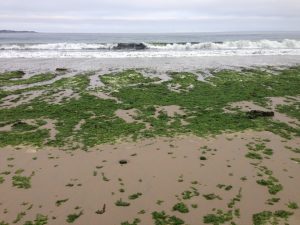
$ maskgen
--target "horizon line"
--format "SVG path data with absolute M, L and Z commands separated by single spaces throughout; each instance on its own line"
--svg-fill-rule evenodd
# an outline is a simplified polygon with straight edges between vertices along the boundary
M 215 33 L 260 33 L 258 32 L 265 33 L 274 33 L 293 32 L 300 32 L 300 28 L 299 30 L 244 30 L 238 31 L 240 30 L 228 31 L 188 31 L 168 32 L 69 32 L 49 31 L 45 31 L 25 30 L 16 30 L 4 29 L 0 29 L 0 31 L 12 31 L 6 33 L 33 33 L 31 34 L 37 33 L 56 34 L 186 34 Z

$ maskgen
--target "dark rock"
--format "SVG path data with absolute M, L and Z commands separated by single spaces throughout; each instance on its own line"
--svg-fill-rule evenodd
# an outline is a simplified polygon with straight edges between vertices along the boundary
M 127 164 L 129 162 L 126 160 L 121 160 L 120 159 L 119 164 L 124 165 L 122 164 Z
M 272 111 L 267 111 L 255 110 L 251 110 L 246 113 L 248 117 L 248 118 L 253 119 L 257 118 L 258 117 L 272 117 L 274 116 L 274 112 Z
M 13 127 L 24 126 L 28 124 L 19 120 L 15 122 L 12 126 Z
M 141 43 L 118 43 L 117 46 L 113 47 L 113 49 L 118 50 L 124 50 L 122 49 L 129 50 L 143 50 L 147 48 L 147 46 L 145 44 Z
M 25 75 L 25 72 L 21 70 L 18 70 L 14 72 L 17 73 L 19 75 Z
M 65 68 L 56 68 L 56 71 L 59 72 L 64 72 L 68 70 Z
M 200 156 L 200 160 L 206 160 L 208 159 L 204 156 Z

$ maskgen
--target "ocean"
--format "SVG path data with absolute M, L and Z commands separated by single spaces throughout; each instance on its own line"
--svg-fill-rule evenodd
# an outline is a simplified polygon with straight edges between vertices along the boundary
M 161 57 L 186 57 L 209 56 L 222 56 L 279 55 L 300 55 L 300 32 L 231 32 L 229 33 L 206 33 L 142 34 L 103 34 L 97 33 L 93 34 L 81 33 L 0 33 L 0 58 L 130 58 Z

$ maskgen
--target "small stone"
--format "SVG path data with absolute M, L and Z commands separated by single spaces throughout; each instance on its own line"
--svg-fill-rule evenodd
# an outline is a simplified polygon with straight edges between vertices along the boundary
M 120 159 L 119 164 L 124 165 L 122 164 L 127 164 L 129 162 L 126 160 L 121 160 Z

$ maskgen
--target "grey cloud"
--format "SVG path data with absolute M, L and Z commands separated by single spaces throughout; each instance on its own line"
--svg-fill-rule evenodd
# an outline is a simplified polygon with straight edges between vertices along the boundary
M 40 31 L 63 31 L 90 32 L 95 31 L 100 32 L 104 31 L 107 32 L 118 30 L 122 32 L 142 32 L 153 31 L 162 32 L 171 30 L 186 31 L 206 31 L 231 30 L 299 30 L 300 16 L 300 5 L 299 0 L 225 0 L 150 0 L 80 0 L 53 0 L 49 1 L 33 0 L 0 0 L 0 29 L 18 29 L 25 28 L 30 30 L 33 28 Z

